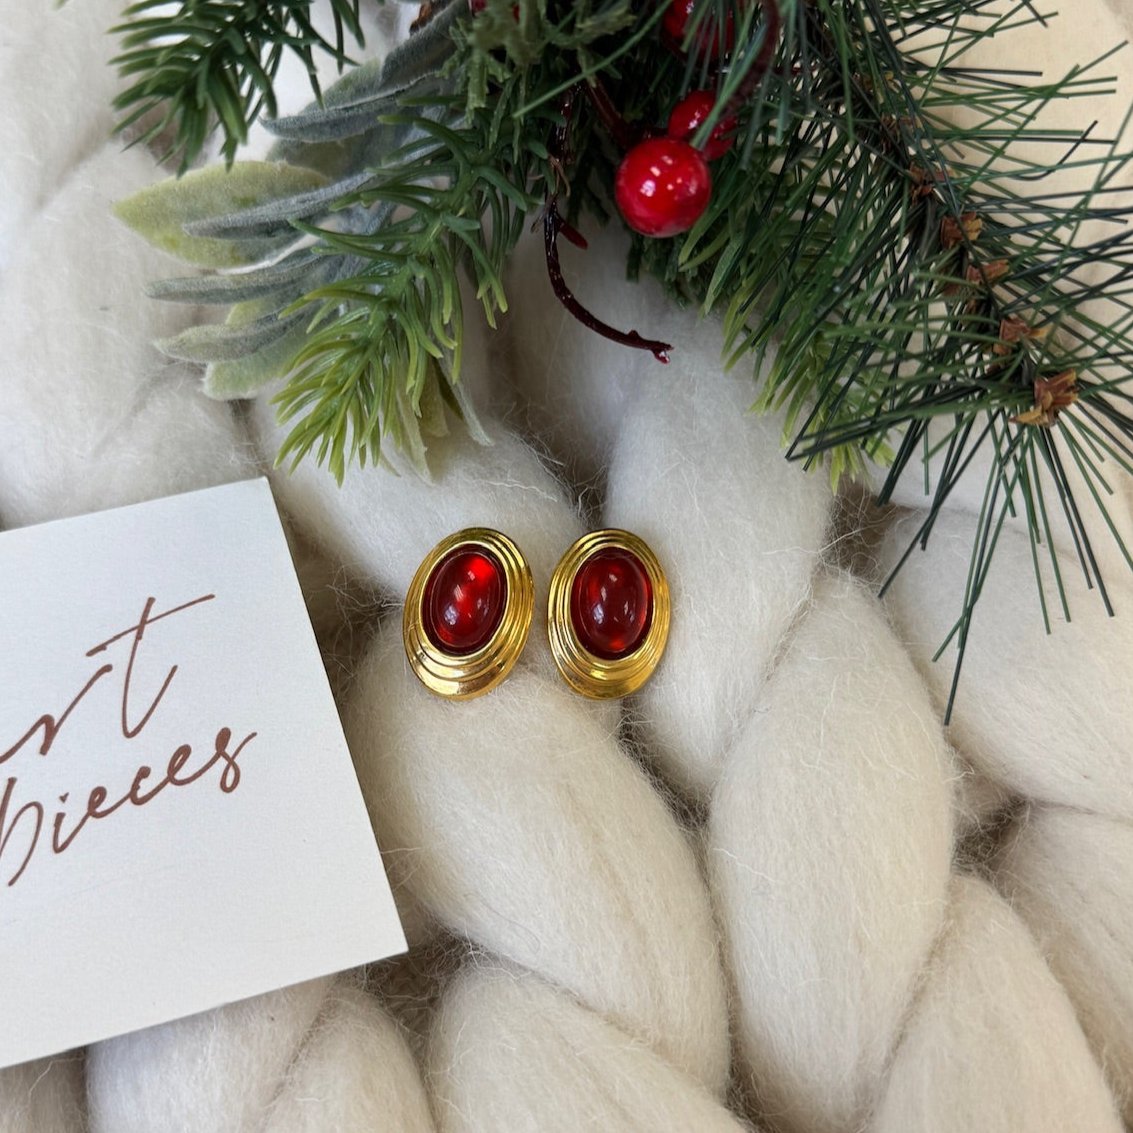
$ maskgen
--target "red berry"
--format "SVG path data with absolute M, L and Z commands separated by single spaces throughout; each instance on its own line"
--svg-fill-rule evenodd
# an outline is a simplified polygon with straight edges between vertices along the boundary
M 684 141 L 669 137 L 647 139 L 633 147 L 626 155 L 618 169 L 615 180 L 615 200 L 628 225 L 643 236 L 668 237 L 687 231 L 704 212 L 711 194 L 711 177 L 707 164 L 699 152 Z
M 710 17 L 703 18 L 700 22 L 695 44 L 698 54 L 707 55 L 713 62 L 731 53 L 735 40 L 734 17 L 730 11 L 726 18 L 722 42 L 716 21 Z M 698 0 L 670 0 L 662 20 L 662 36 L 676 51 L 683 51 L 688 27 Z
M 670 115 L 667 130 L 669 136 L 691 142 L 692 137 L 709 116 L 716 103 L 715 95 L 708 91 L 694 91 L 677 103 Z M 734 116 L 725 116 L 718 121 L 701 150 L 708 161 L 717 160 L 732 148 L 737 121 Z

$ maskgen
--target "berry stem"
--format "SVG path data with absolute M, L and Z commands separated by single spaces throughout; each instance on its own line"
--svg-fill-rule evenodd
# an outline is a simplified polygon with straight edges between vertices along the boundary
M 660 362 L 667 363 L 670 344 L 644 338 L 635 331 L 623 332 L 601 321 L 578 300 L 567 285 L 562 273 L 557 244 L 560 233 L 579 248 L 587 248 L 586 240 L 558 211 L 558 192 L 550 192 L 547 197 L 543 216 L 544 244 L 548 274 L 555 296 L 566 310 L 587 328 L 617 343 L 633 348 L 649 350 Z M 552 166 L 564 187 L 569 191 L 566 169 L 571 161 L 570 132 L 573 119 L 574 104 L 580 87 L 591 90 L 586 84 L 577 83 L 564 93 L 560 106 L 563 121 L 553 129 L 548 147 Z M 628 126 L 610 103 L 610 108 L 627 131 Z
M 616 144 L 623 153 L 627 152 L 644 137 L 643 131 L 631 127 L 614 104 L 608 92 L 599 78 L 593 77 L 583 85 L 586 94 L 599 118 L 610 134 Z
M 668 352 L 671 348 L 671 344 L 645 338 L 633 330 L 627 332 L 621 331 L 600 320 L 578 301 L 567 285 L 562 273 L 557 246 L 557 238 L 560 231 L 575 243 L 580 236 L 565 221 L 558 212 L 556 196 L 552 195 L 547 202 L 543 219 L 545 252 L 549 278 L 556 296 L 565 309 L 587 328 L 616 343 L 633 348 L 649 350 L 658 361 L 665 363 L 669 362 Z

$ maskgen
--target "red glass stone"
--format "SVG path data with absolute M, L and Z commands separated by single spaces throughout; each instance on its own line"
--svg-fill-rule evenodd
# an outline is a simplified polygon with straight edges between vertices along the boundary
M 461 656 L 473 653 L 488 642 L 500 624 L 506 603 L 506 580 L 502 566 L 493 554 L 482 548 L 465 545 L 453 549 L 435 566 L 426 583 L 422 603 L 424 629 L 431 642 L 446 653 Z
M 615 198 L 621 213 L 630 227 L 643 235 L 662 238 L 676 235 L 689 229 L 705 210 L 711 194 L 711 177 L 707 164 L 701 154 L 685 141 L 667 137 L 657 137 L 638 143 L 625 156 L 617 171 L 615 179 Z
M 637 556 L 622 548 L 608 548 L 596 552 L 583 562 L 576 573 L 572 584 L 570 610 L 574 630 L 585 649 L 601 659 L 613 660 L 626 656 L 638 648 L 648 632 L 652 618 L 652 589 L 648 574 Z

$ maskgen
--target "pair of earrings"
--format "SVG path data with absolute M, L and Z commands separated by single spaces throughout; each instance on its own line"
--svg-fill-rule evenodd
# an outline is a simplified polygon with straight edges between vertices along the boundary
M 531 570 L 518 546 L 507 536 L 490 528 L 468 528 L 443 539 L 422 562 L 409 587 L 403 617 L 403 636 L 407 657 L 416 676 L 433 692 L 450 699 L 468 699 L 490 691 L 506 678 L 526 644 L 534 613 L 534 586 Z M 668 582 L 654 553 L 641 538 L 616 528 L 588 533 L 573 544 L 556 566 L 551 580 L 547 614 L 547 630 L 554 660 L 563 678 L 578 693 L 596 699 L 620 698 L 639 689 L 654 671 L 663 653 L 669 630 L 670 606 Z

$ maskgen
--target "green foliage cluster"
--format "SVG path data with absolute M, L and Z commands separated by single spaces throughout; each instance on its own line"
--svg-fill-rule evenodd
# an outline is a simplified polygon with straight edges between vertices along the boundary
M 658 276 L 676 298 L 722 317 L 728 362 L 753 366 L 757 406 L 785 409 L 789 455 L 827 465 L 834 480 L 870 461 L 890 467 L 883 502 L 912 460 L 937 463 L 922 541 L 959 476 L 985 454 L 989 471 L 965 599 L 952 634 L 961 655 L 987 566 L 1008 515 L 1026 516 L 1044 617 L 1043 575 L 1051 575 L 1065 611 L 1065 590 L 1050 536 L 1058 520 L 1071 528 L 1085 575 L 1108 603 L 1071 471 L 1105 520 L 1109 468 L 1133 471 L 1127 378 L 1133 363 L 1130 207 L 1107 186 L 1129 158 L 1117 140 L 1048 129 L 1042 113 L 1053 100 L 1091 100 L 1113 92 L 1103 58 L 1053 77 L 969 68 L 964 53 L 984 39 L 1043 19 L 1028 0 L 699 0 L 684 45 L 661 45 L 662 5 L 616 0 L 486 0 L 473 14 L 466 0 L 432 0 L 412 37 L 383 61 L 357 66 L 298 116 L 272 119 L 271 80 L 283 49 L 345 58 L 343 32 L 360 36 L 358 1 L 334 3 L 335 39 L 322 38 L 306 20 L 307 4 L 183 0 L 179 13 L 158 17 L 150 0 L 127 10 L 122 67 L 139 78 L 121 102 L 133 118 L 160 110 L 150 134 L 176 126 L 175 149 L 186 166 L 218 125 L 228 160 L 260 110 L 279 140 L 270 162 L 195 172 L 123 204 L 122 213 L 146 235 L 214 273 L 155 285 L 160 297 L 230 306 L 226 324 L 195 328 L 165 345 L 172 354 L 208 363 L 206 386 L 215 396 L 245 397 L 271 377 L 288 374 L 277 403 L 293 427 L 281 457 L 322 459 L 340 479 L 351 461 L 377 460 L 385 436 L 419 461 L 447 405 L 477 429 L 460 387 L 461 272 L 492 323 L 506 307 L 503 267 L 519 236 L 552 197 L 581 228 L 609 217 L 613 174 L 626 138 L 659 127 L 682 92 L 714 87 L 718 113 L 740 112 L 735 148 L 714 167 L 711 205 L 689 233 L 671 240 L 634 239 L 627 271 Z M 1089 172 L 1095 191 L 1068 196 L 1043 184 L 1065 167 Z M 729 25 L 735 37 L 726 67 L 702 44 L 720 44 Z M 1089 306 L 1103 294 L 1110 312 L 1103 321 Z
M 229 164 L 246 138 L 248 125 L 261 115 L 276 116 L 274 81 L 286 51 L 302 59 L 317 96 L 319 92 L 314 53 L 329 52 L 342 67 L 350 61 L 345 49 L 347 33 L 360 45 L 363 41 L 358 0 L 330 0 L 335 34 L 332 43 L 314 27 L 309 14 L 314 0 L 180 0 L 178 10 L 171 12 L 168 0 L 139 0 L 125 8 L 122 24 L 111 30 L 121 35 L 121 53 L 113 60 L 123 77 L 137 77 L 115 100 L 115 108 L 124 113 L 118 128 L 124 129 L 141 120 L 145 125 L 144 140 L 171 138 L 166 144 L 168 157 L 180 155 L 182 173 L 201 150 L 210 131 L 218 125 L 224 134 L 222 152 Z

